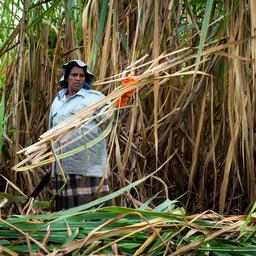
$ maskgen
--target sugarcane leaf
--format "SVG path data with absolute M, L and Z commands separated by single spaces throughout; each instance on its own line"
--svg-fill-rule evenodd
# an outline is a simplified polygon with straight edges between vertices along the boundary
M 1 192 L 0 191 L 0 196 L 12 201 L 19 203 L 25 203 L 26 199 L 26 197 L 24 196 L 17 196 L 12 194 Z
M 79 233 L 79 228 L 76 228 L 73 233 L 69 236 L 63 244 L 62 247 L 66 246 L 67 245 L 73 241 L 77 236 Z
M 102 39 L 106 21 L 107 19 L 107 14 L 109 1 L 101 1 L 102 5 L 100 9 L 99 19 L 99 23 L 98 23 L 96 32 L 95 37 L 95 39 L 93 43 L 92 55 L 90 56 L 89 63 L 91 70 L 94 70 L 94 67 L 96 63 L 98 52 L 100 47 L 100 43 L 101 39 Z
M 151 202 L 153 202 L 154 199 L 158 198 L 158 195 L 162 192 L 159 192 L 157 193 L 146 201 L 147 202 L 143 202 L 145 203 L 138 208 L 141 210 L 143 210 L 147 208 Z
M 2 208 L 8 201 L 8 199 L 6 198 L 1 200 L 0 201 L 0 208 Z
M 2 97 L 1 97 L 0 114 L 0 156 L 2 155 L 3 139 L 4 124 L 5 104 L 5 92 L 3 89 Z M 0 84 L 2 84 L 2 82 L 0 79 Z
M 40 15 L 33 20 L 26 28 L 29 30 L 33 28 L 34 28 L 34 26 L 41 22 L 44 18 L 46 18 L 52 11 L 53 13 L 53 10 L 57 8 L 62 2 L 61 0 L 55 0 L 50 7 L 46 8 L 46 10 Z
M 206 37 L 211 13 L 213 4 L 213 0 L 207 0 L 205 10 L 202 26 L 201 31 L 200 40 L 198 48 L 197 55 L 195 63 L 195 68 L 196 72 L 198 71 L 201 58 L 204 46 L 204 44 Z
M 250 220 L 251 220 L 252 216 L 255 215 L 256 206 L 256 202 L 255 201 L 248 215 L 247 216 L 245 221 L 240 231 L 240 236 L 243 235 L 243 234 L 245 231 L 248 225 Z
M 153 211 L 163 212 L 167 212 L 172 211 L 175 207 L 177 202 L 178 201 L 174 200 L 173 201 L 167 198 L 164 202 L 157 206 Z

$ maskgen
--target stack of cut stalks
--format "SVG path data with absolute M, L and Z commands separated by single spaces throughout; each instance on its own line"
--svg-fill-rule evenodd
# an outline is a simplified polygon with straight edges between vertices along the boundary
M 154 209 L 149 209 L 146 204 L 135 210 L 127 208 L 113 207 L 87 210 L 99 202 L 98 200 L 88 204 L 60 212 L 33 216 L 12 216 L 5 220 L 1 219 L 0 228 L 0 249 L 7 255 L 14 255 L 37 253 L 36 255 L 148 255 L 226 255 L 256 255 L 256 242 L 255 235 L 256 231 L 254 210 L 256 203 L 248 216 L 234 216 L 224 217 L 213 212 L 205 212 L 197 215 L 187 216 L 183 208 L 177 207 L 173 201 L 167 200 Z

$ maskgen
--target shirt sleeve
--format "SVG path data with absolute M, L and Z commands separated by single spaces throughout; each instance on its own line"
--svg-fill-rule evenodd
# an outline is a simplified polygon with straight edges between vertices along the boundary
M 49 118 L 48 123 L 48 129 L 51 129 L 53 126 L 53 111 L 55 104 L 56 106 L 56 101 L 57 99 L 56 97 L 52 103 L 51 107 L 50 108 Z
M 107 124 L 112 114 L 109 112 L 108 111 L 110 107 L 110 105 L 112 104 L 109 103 L 105 104 L 99 108 L 95 111 L 94 115 L 98 115 L 96 119 L 95 119 L 98 123 L 103 120 L 106 119 L 104 122 L 104 124 Z
M 106 111 L 110 110 L 109 109 L 111 105 L 111 103 L 106 103 L 95 110 L 94 115 L 97 116 L 95 119 L 96 122 L 98 123 L 104 120 L 104 123 L 105 124 L 107 124 L 109 119 L 110 119 L 111 115 L 111 113 Z M 104 99 L 106 96 L 100 92 L 98 91 L 91 90 L 90 92 L 95 96 L 98 98 L 95 101 L 95 103 L 99 101 Z M 103 119 L 107 119 L 105 120 Z
M 52 118 L 52 107 L 51 107 L 49 115 L 48 125 L 48 129 L 51 129 L 53 127 Z

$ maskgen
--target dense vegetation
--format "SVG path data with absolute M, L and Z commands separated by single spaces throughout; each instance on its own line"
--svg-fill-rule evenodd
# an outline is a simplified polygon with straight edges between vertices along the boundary
M 105 253 L 132 255 L 180 255 L 192 250 L 198 255 L 238 255 L 255 255 L 255 216 L 256 182 L 254 160 L 256 84 L 255 80 L 256 34 L 256 1 L 231 0 L 227 1 L 213 0 L 151 0 L 125 1 L 103 0 L 96 1 L 68 0 L 37 1 L 1 0 L 0 5 L 0 103 L 0 162 L 1 215 L 5 217 L 0 219 L 0 249 L 11 256 L 21 251 L 25 253 L 35 251 L 51 255 L 71 253 L 75 255 Z M 40 135 L 46 132 L 50 104 L 59 88 L 57 82 L 61 74 L 61 64 L 73 58 L 84 59 L 97 77 L 92 87 L 101 91 L 113 102 L 121 95 L 120 82 L 124 75 L 132 74 L 138 77 L 136 92 L 130 101 L 125 116 L 118 122 L 113 123 L 108 137 L 109 163 L 109 175 L 114 198 L 116 205 L 134 209 L 117 207 L 86 211 L 100 201 L 59 213 L 46 213 L 38 201 L 35 209 L 30 205 L 22 210 L 22 203 L 33 190 L 47 168 L 46 164 L 38 164 L 36 168 L 12 169 L 29 156 L 17 152 L 37 142 Z M 248 214 L 248 216 L 238 216 L 224 217 L 210 211 L 201 214 L 189 216 L 185 209 L 192 213 L 210 209 L 223 214 Z M 39 197 L 40 201 L 49 200 L 50 192 L 46 190 Z
M 61 64 L 72 58 L 80 58 L 86 60 L 97 77 L 93 87 L 108 95 L 119 83 L 123 71 L 132 72 L 139 77 L 145 74 L 142 86 L 132 100 L 126 116 L 112 131 L 109 137 L 110 175 L 112 189 L 116 190 L 151 173 L 174 154 L 157 174 L 134 190 L 119 197 L 115 203 L 125 206 L 136 206 L 159 192 L 158 199 L 152 202 L 152 206 L 162 201 L 167 197 L 172 199 L 182 196 L 180 199 L 190 211 L 199 211 L 211 209 L 224 213 L 239 213 L 248 212 L 255 200 L 254 140 L 255 84 L 255 31 L 256 25 L 254 1 L 176 1 L 1 1 L 0 68 L 1 98 L 0 121 L 1 177 L 1 190 L 16 194 L 18 186 L 26 194 L 30 194 L 41 175 L 44 167 L 20 173 L 16 173 L 10 169 L 24 157 L 15 153 L 21 149 L 36 142 L 40 134 L 46 131 L 49 107 L 58 88 L 57 82 L 61 72 Z M 160 69 L 147 73 L 150 61 Z M 162 61 L 169 62 L 168 69 L 161 70 Z M 102 83 L 106 78 L 110 83 Z

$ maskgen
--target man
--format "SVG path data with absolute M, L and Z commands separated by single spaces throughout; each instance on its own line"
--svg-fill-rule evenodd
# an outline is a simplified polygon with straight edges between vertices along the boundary
M 103 176 L 106 164 L 107 158 L 106 141 L 103 139 L 93 146 L 73 155 L 60 160 L 61 167 L 55 162 L 53 166 L 52 177 L 55 192 L 59 194 L 55 201 L 55 210 L 66 209 L 89 202 L 94 199 L 108 194 L 110 190 L 107 178 Z M 105 97 L 101 92 L 89 89 L 92 80 L 94 76 L 88 69 L 86 64 L 80 60 L 72 60 L 63 65 L 63 75 L 59 81 L 62 88 L 57 94 L 52 104 L 49 119 L 49 128 L 52 128 L 81 110 L 101 100 Z M 62 146 L 67 143 L 71 143 L 56 153 L 64 153 L 87 143 L 100 136 L 102 130 L 98 125 L 99 117 L 85 124 L 79 129 L 73 132 L 71 136 L 58 142 L 58 145 L 54 145 L 55 149 Z M 64 178 L 61 174 L 60 167 L 64 171 L 67 181 L 66 185 L 60 192 L 59 190 L 64 183 Z M 81 138 L 73 142 L 71 141 L 79 137 Z M 101 184 L 102 176 L 104 181 Z

